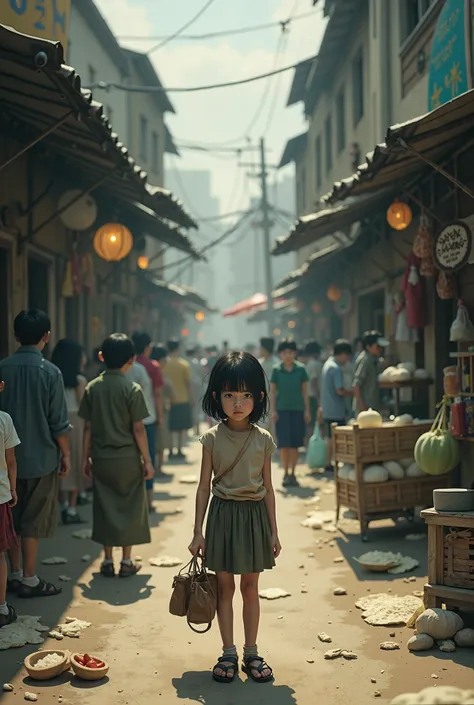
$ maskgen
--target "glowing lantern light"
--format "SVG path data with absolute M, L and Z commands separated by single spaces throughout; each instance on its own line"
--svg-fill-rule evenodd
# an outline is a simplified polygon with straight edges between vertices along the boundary
M 281 334 L 281 330 L 279 328 L 275 328 L 273 332 L 273 333 L 275 336 L 279 336 Z
M 205 316 L 204 312 L 200 311 L 199 311 L 195 313 L 195 319 L 197 322 L 201 322 L 205 320 Z
M 288 322 L 288 328 L 293 329 L 296 327 L 296 322 L 292 320 L 291 320 L 289 321 Z
M 332 285 L 328 288 L 327 292 L 327 296 L 328 300 L 332 302 L 336 302 L 340 300 L 342 293 L 340 289 L 336 286 Z
M 313 313 L 317 314 L 322 312 L 322 305 L 318 302 L 317 301 L 313 303 L 311 308 L 312 308 Z
M 182 336 L 185 337 L 189 336 L 189 330 L 187 328 L 183 328 L 181 332 Z
M 387 214 L 387 221 L 392 228 L 398 231 L 405 230 L 410 224 L 412 220 L 412 212 L 409 205 L 399 200 L 395 200 L 388 209 Z
M 148 268 L 149 264 L 149 258 L 146 256 L 142 255 L 137 258 L 137 265 L 140 269 L 145 270 Z
M 96 253 L 103 259 L 110 262 L 118 262 L 125 258 L 130 252 L 133 246 L 133 237 L 131 231 L 126 227 L 117 223 L 107 223 L 99 228 L 96 232 L 94 237 L 93 244 Z

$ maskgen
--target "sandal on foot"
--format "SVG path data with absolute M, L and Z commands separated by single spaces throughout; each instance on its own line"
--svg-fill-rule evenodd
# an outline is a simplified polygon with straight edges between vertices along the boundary
M 11 605 L 7 605 L 8 615 L 0 614 L 0 628 L 9 625 L 13 623 L 17 620 L 17 613 Z
M 266 683 L 273 680 L 273 671 L 264 660 L 264 659 L 259 656 L 250 656 L 245 658 L 242 667 L 242 671 L 256 683 Z M 264 677 L 261 675 L 264 670 L 269 670 L 270 674 Z M 261 676 L 254 676 L 254 671 L 258 672 Z M 250 665 L 256 663 L 259 665 Z
M 282 486 L 285 487 L 289 486 L 291 483 L 290 475 L 286 474 L 285 475 L 282 482 Z
M 115 577 L 115 568 L 113 564 L 114 563 L 105 563 L 107 564 L 102 564 L 100 568 L 100 574 L 104 577 L 108 578 L 112 578 Z
M 122 578 L 127 578 L 136 575 L 141 569 L 141 564 L 135 563 L 127 564 L 121 563 L 120 571 L 118 576 Z
M 223 656 L 218 658 L 217 664 L 214 666 L 212 676 L 213 680 L 220 683 L 229 683 L 233 682 L 237 674 L 238 670 L 238 656 Z M 215 673 L 216 670 L 220 670 L 225 672 L 225 676 L 220 676 Z M 232 677 L 228 677 L 228 672 L 232 670 L 233 672 Z
M 16 579 L 13 579 L 7 580 L 7 593 L 10 594 L 17 594 L 22 585 L 22 581 L 15 578 Z
M 29 599 L 27 598 L 56 596 L 62 592 L 62 588 L 58 588 L 53 584 L 40 579 L 38 584 L 34 587 L 29 586 L 22 583 L 16 595 L 20 598 Z
M 61 515 L 62 523 L 65 525 L 74 525 L 87 523 L 86 520 L 82 518 L 79 514 L 71 514 L 66 510 L 62 510 Z

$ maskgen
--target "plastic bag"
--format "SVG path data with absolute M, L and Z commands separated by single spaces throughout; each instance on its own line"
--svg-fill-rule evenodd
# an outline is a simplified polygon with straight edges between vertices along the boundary
M 466 308 L 462 302 L 460 301 L 458 305 L 458 310 L 456 318 L 452 324 L 450 331 L 450 342 L 473 341 L 474 339 L 474 327 L 470 319 Z
M 319 426 L 317 423 L 314 428 L 313 434 L 310 439 L 308 445 L 306 460 L 308 467 L 313 470 L 323 468 L 327 465 L 327 446 L 325 441 L 321 436 Z

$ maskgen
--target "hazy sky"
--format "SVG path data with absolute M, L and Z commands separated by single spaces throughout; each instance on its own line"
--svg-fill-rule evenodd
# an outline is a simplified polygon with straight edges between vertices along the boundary
M 192 41 L 175 40 L 153 53 L 151 57 L 165 87 L 193 86 L 239 79 L 273 70 L 276 66 L 285 66 L 307 58 L 317 52 L 324 26 L 320 5 L 312 9 L 312 0 L 215 0 L 209 9 L 186 33 L 197 34 L 265 23 L 312 11 L 312 16 L 294 22 L 282 41 L 279 28 L 223 38 Z M 244 146 L 248 135 L 255 145 L 263 134 L 269 147 L 268 160 L 274 164 L 278 162 L 286 140 L 306 129 L 301 105 L 285 108 L 293 71 L 278 76 L 242 86 L 188 94 L 169 93 L 177 114 L 167 116 L 168 123 L 176 142 L 184 141 L 199 144 L 213 144 L 231 141 L 230 146 Z M 115 35 L 168 35 L 174 32 L 196 13 L 205 4 L 204 0 L 95 0 Z M 213 190 L 221 202 L 221 213 L 247 206 L 249 193 L 256 193 L 257 185 L 246 176 L 247 168 L 237 168 L 238 158 L 234 155 L 207 156 L 181 149 L 181 159 L 170 158 L 168 164 L 181 170 L 196 169 L 211 169 Z M 151 40 L 133 41 L 119 40 L 126 46 L 144 52 L 157 43 Z M 249 133 L 248 129 L 267 89 L 268 94 L 263 103 L 263 108 Z M 243 156 L 241 160 L 254 162 L 258 155 L 256 151 Z M 100 75 L 99 79 L 108 80 L 108 75 Z M 277 59 L 276 50 L 279 45 L 281 52 Z

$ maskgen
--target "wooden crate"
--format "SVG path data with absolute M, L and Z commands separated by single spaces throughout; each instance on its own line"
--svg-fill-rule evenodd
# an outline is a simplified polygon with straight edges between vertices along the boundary
M 444 584 L 456 588 L 467 588 L 474 591 L 474 530 L 468 529 L 460 529 L 456 530 L 451 528 L 444 534 L 444 563 L 443 567 L 444 575 Z
M 426 607 L 440 607 L 444 605 L 449 609 L 474 610 L 474 512 L 439 512 L 431 508 L 420 512 L 428 527 L 428 582 L 424 588 L 424 601 Z
M 431 506 L 433 501 L 432 494 L 434 489 L 442 488 L 451 486 L 451 474 L 434 477 L 428 475 L 416 478 L 406 478 L 380 483 L 364 483 L 363 478 L 364 466 L 371 464 L 381 464 L 387 461 L 397 461 L 414 457 L 414 448 L 419 437 L 431 429 L 431 423 L 399 425 L 384 423 L 380 428 L 362 429 L 356 424 L 352 426 L 333 426 L 333 455 L 336 463 L 341 462 L 354 465 L 356 481 L 341 480 L 336 472 L 336 513 L 338 519 L 341 506 L 345 506 L 357 513 L 360 524 L 362 539 L 366 539 L 369 522 L 375 519 L 389 517 L 394 519 L 404 516 L 413 519 L 415 507 Z
M 365 499 L 365 510 L 367 515 L 393 511 L 397 509 L 407 509 L 419 506 L 429 506 L 433 501 L 433 490 L 451 486 L 451 474 L 437 477 L 427 475 L 423 477 L 392 480 L 381 483 L 364 483 L 363 488 Z M 356 482 L 348 480 L 339 480 L 339 493 L 341 504 L 353 510 L 357 510 L 357 499 Z
M 430 430 L 431 424 L 414 424 L 399 426 L 392 423 L 385 423 L 380 428 L 360 429 L 358 425 L 350 426 L 338 426 L 334 428 L 334 454 L 337 461 L 355 464 L 358 459 L 364 463 L 381 463 L 391 460 L 398 460 L 413 457 L 414 447 L 419 437 L 424 433 Z

